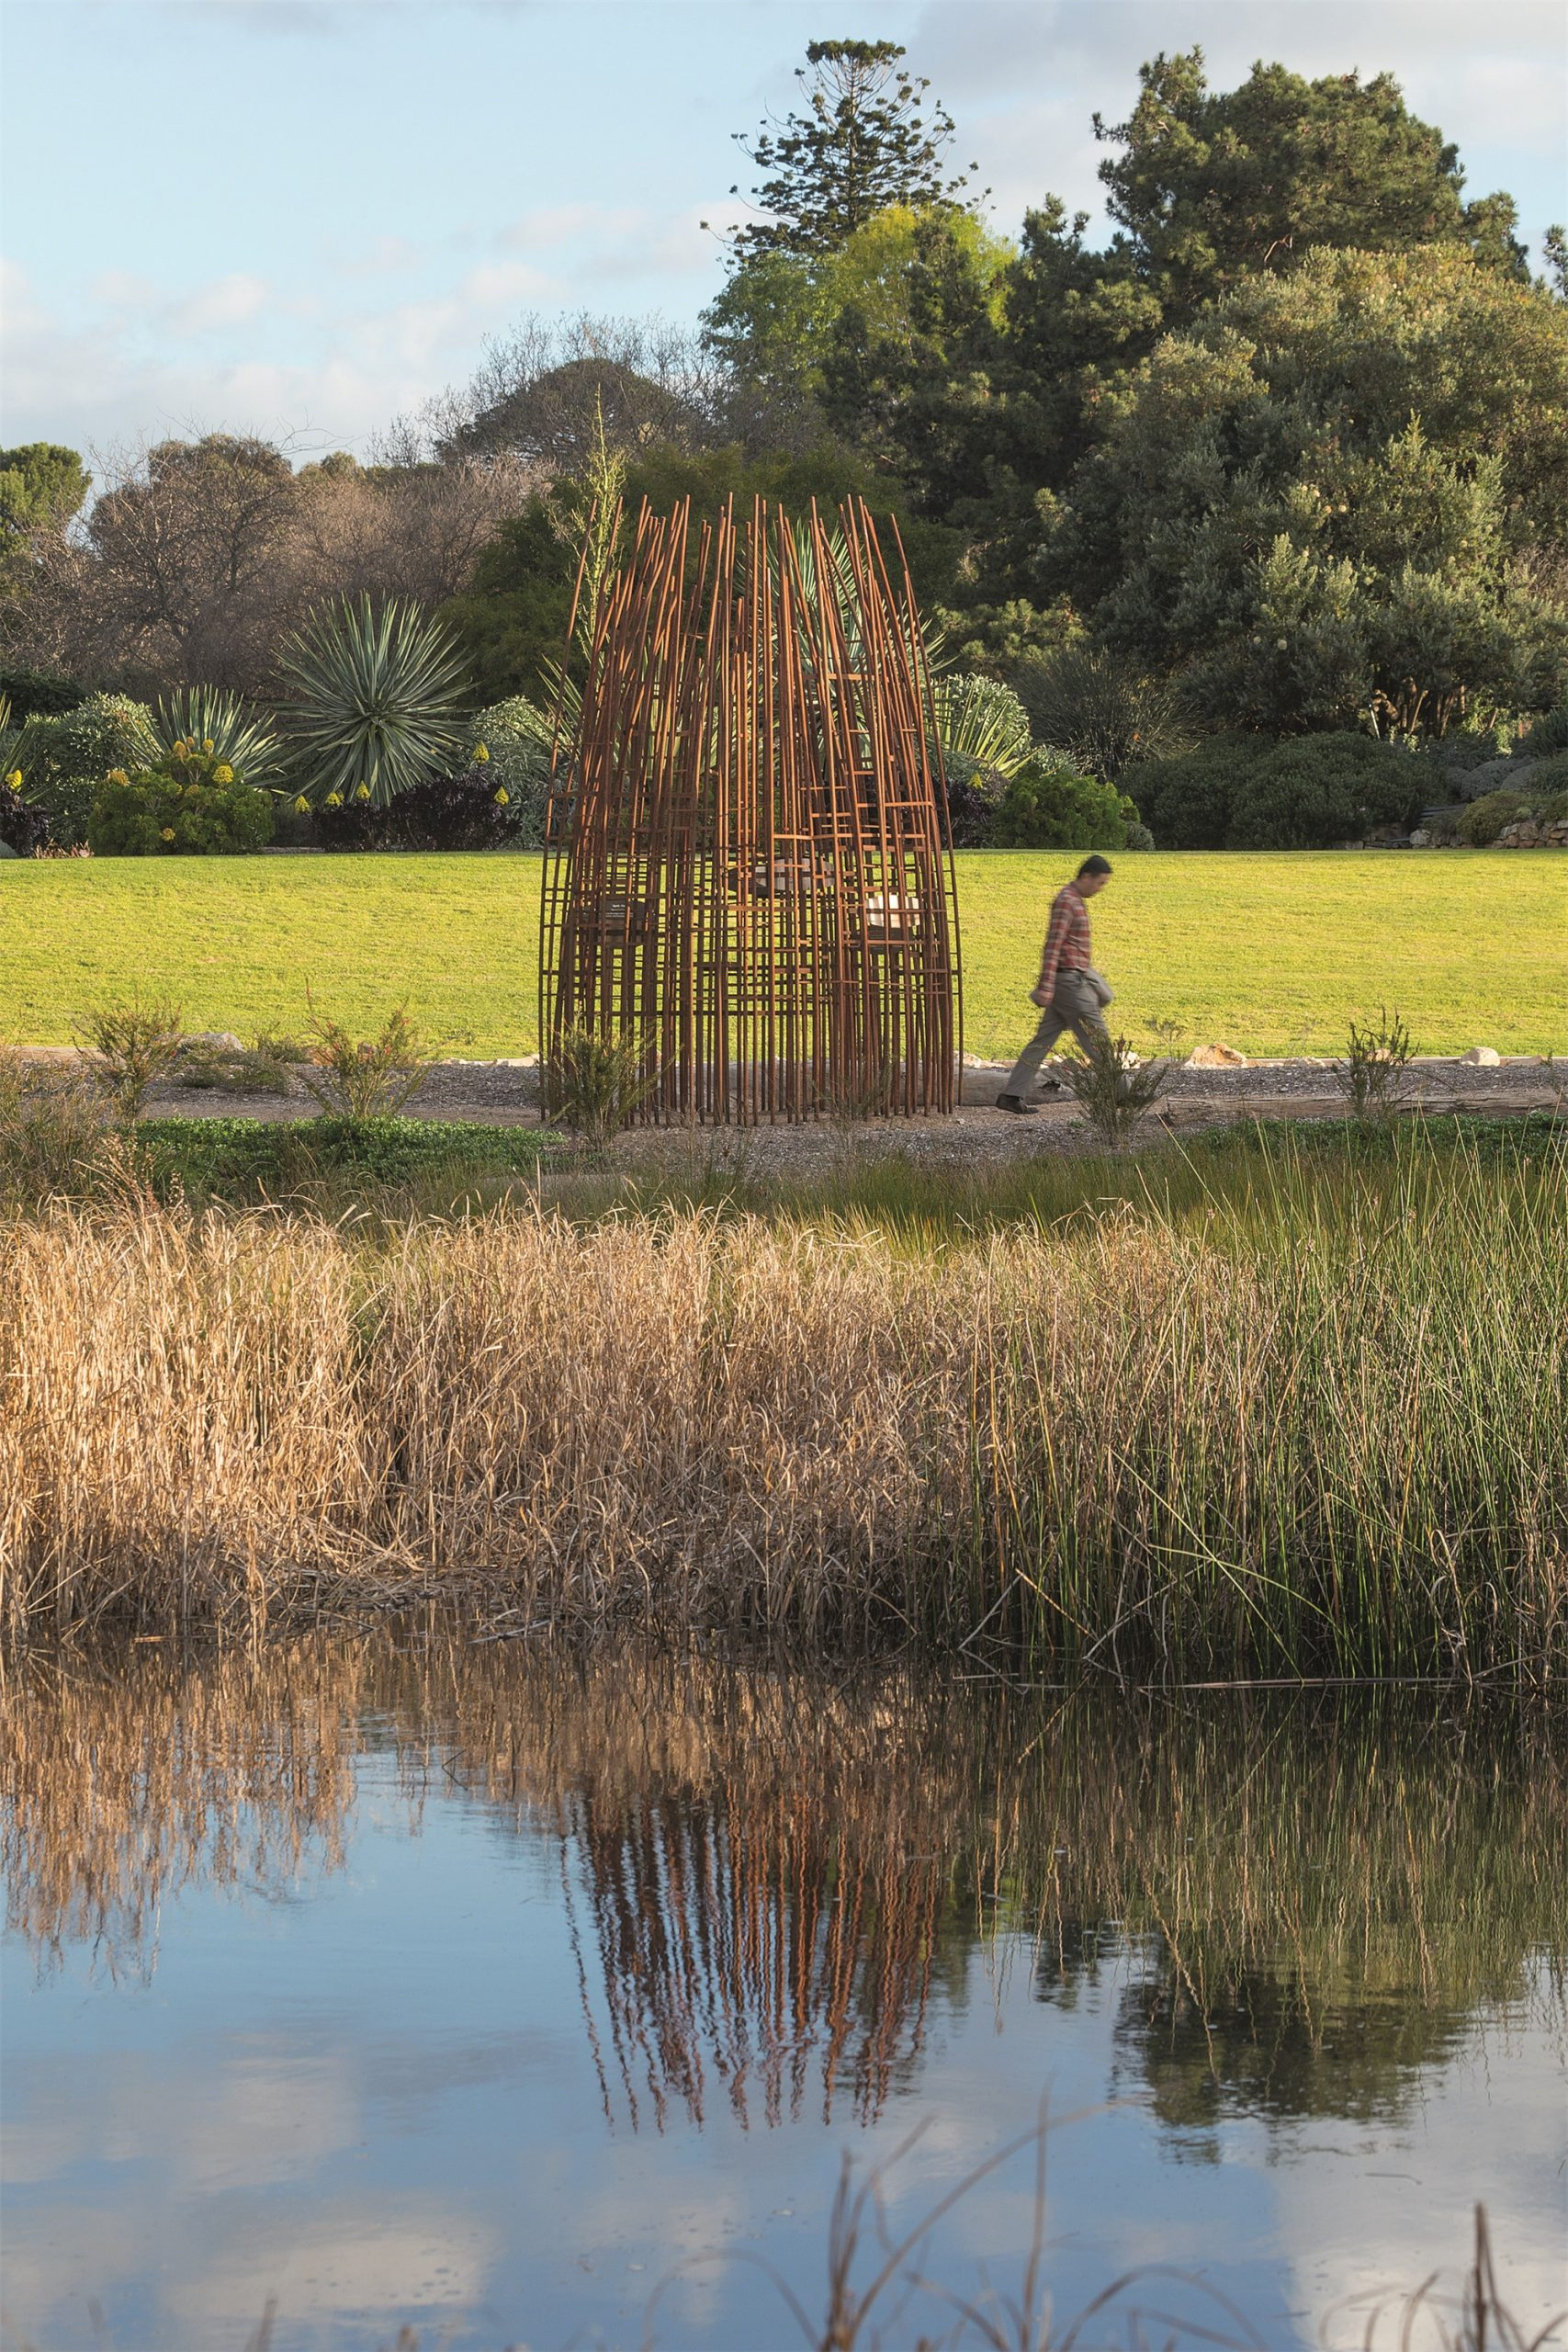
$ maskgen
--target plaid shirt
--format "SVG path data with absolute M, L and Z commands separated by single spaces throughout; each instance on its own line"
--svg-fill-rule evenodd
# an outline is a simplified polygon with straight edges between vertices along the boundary
M 1084 970 L 1091 967 L 1089 916 L 1087 903 L 1071 882 L 1058 892 L 1054 899 L 1044 943 L 1038 990 L 1050 1003 L 1060 970 Z

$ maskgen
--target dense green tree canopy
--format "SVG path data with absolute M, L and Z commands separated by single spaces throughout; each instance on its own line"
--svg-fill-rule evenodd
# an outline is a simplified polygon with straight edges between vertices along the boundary
M 35 443 L 0 450 L 0 557 L 9 555 L 24 544 L 32 531 L 62 529 L 80 510 L 92 480 L 76 450 L 49 443 Z
M 1055 514 L 1042 555 L 1043 582 L 1075 597 L 1106 643 L 1148 666 L 1183 673 L 1206 713 L 1274 729 L 1362 723 L 1436 731 L 1486 713 L 1549 706 L 1564 676 L 1565 617 L 1538 560 L 1568 523 L 1568 314 L 1540 293 L 1450 244 L 1391 256 L 1321 251 L 1287 277 L 1254 277 L 1181 334 L 1167 337 L 1118 396 L 1102 447 L 1084 462 Z

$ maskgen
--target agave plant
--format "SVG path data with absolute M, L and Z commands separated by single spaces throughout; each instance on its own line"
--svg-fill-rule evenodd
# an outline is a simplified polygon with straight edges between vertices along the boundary
M 285 763 L 284 746 L 270 727 L 252 714 L 241 697 L 231 690 L 198 685 L 158 703 L 153 726 L 161 751 L 170 754 L 176 741 L 192 741 L 211 751 L 215 760 L 228 764 L 245 784 L 265 788 L 276 779 Z
M 279 663 L 293 696 L 280 713 L 288 732 L 290 766 L 315 797 L 333 805 L 355 800 L 383 806 L 462 756 L 464 741 L 461 720 L 461 663 L 455 644 L 442 625 L 412 603 L 390 599 L 377 611 L 367 594 L 311 615 L 305 627 L 286 640 Z
M 958 673 L 938 677 L 933 684 L 936 727 L 944 765 L 959 760 L 1010 778 L 1028 762 L 1032 749 L 1029 719 L 1021 703 L 1010 688 L 977 673 Z

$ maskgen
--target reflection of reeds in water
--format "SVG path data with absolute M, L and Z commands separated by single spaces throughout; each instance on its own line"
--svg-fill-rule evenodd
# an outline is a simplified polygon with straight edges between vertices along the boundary
M 558 1840 L 605 2098 L 640 2120 L 727 2098 L 748 2118 L 769 2121 L 819 2096 L 825 2112 L 871 2116 L 915 2071 L 932 2000 L 962 2000 L 976 1951 L 1027 1958 L 1044 1998 L 1072 2000 L 1096 1973 L 1111 1921 L 1119 1963 L 1131 1943 L 1145 1960 L 1121 1978 L 1122 2046 L 1172 2124 L 1201 2124 L 1224 2098 L 1279 2111 L 1371 2112 L 1398 2099 L 1476 2004 L 1522 2001 L 1541 1985 L 1560 2019 L 1568 1936 L 1568 1808 L 1560 1727 L 1544 1720 L 1229 1698 L 1183 1709 L 1086 1693 L 1061 1702 L 886 1675 L 836 1689 L 817 1678 L 669 1657 L 552 1662 L 435 1626 L 414 1648 L 321 1638 L 205 1661 L 146 1651 L 121 1670 L 31 1661 L 10 1679 L 5 1849 L 16 1925 L 41 1950 L 92 1939 L 112 1961 L 146 1954 L 163 1900 L 192 1879 L 265 1883 L 334 1860 L 344 1847 L 359 1718 L 398 1756 L 411 1797 L 436 1785 Z
M 516 1213 L 372 1237 L 280 1218 L 192 1223 L 159 1213 L 0 1225 L 0 1619 L 13 1628 L 120 1613 L 154 1629 L 204 1616 L 247 1623 L 331 1585 L 372 1600 L 478 1586 L 554 1624 L 761 1629 L 829 1647 L 922 1635 L 942 1656 L 966 1642 L 1013 1658 L 1077 1651 L 1101 1664 L 1553 1679 L 1568 1656 L 1568 1506 L 1562 1456 L 1568 1167 L 1504 1171 L 1416 1155 L 1377 1181 L 1326 1185 L 1287 1167 L 1207 1217 L 1117 1212 L 1054 1232 L 1021 1227 L 933 1249 L 886 1231 L 634 1216 L 588 1229 Z

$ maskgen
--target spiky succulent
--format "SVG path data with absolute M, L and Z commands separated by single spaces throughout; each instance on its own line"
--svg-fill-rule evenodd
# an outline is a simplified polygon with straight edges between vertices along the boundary
M 381 806 L 454 763 L 463 753 L 462 668 L 456 646 L 444 627 L 412 603 L 392 599 L 377 610 L 366 595 L 313 613 L 304 627 L 287 640 L 279 662 L 292 697 L 279 712 L 287 732 L 290 769 L 307 792 L 324 802 L 332 797 Z
M 271 727 L 254 714 L 238 694 L 227 689 L 197 685 L 159 701 L 153 724 L 161 751 L 171 756 L 176 741 L 193 742 L 232 769 L 246 785 L 264 788 L 277 781 L 285 762 L 285 747 Z
M 1029 760 L 1032 747 L 1028 717 L 1017 695 L 1005 685 L 976 673 L 957 673 L 938 677 L 933 683 L 936 724 L 944 762 L 956 759 L 1011 778 Z

